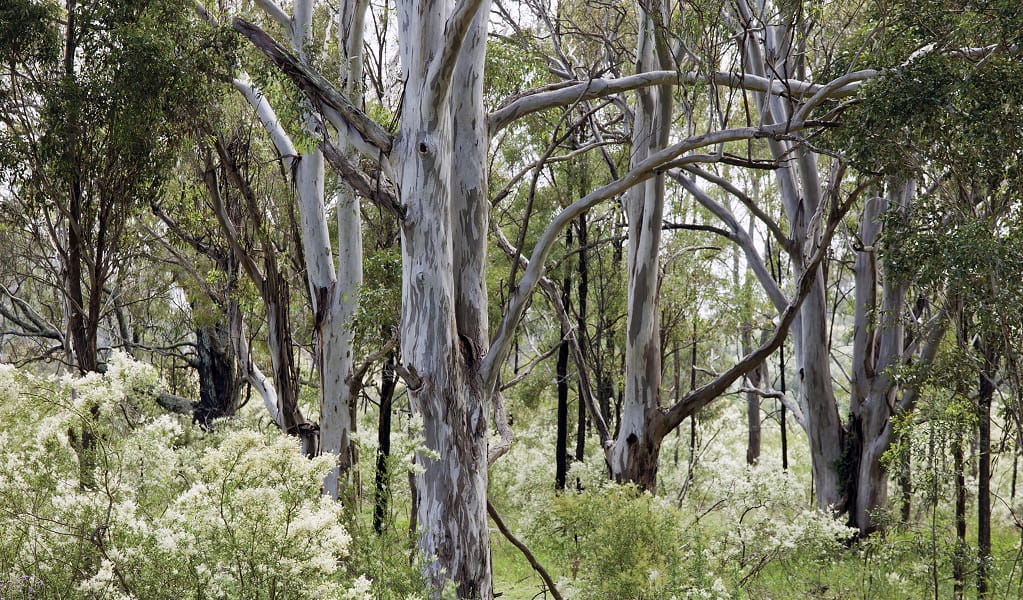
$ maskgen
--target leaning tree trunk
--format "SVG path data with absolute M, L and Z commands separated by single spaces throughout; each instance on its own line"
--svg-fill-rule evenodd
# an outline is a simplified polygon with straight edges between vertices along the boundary
M 658 299 L 659 289 L 659 253 L 665 189 L 664 173 L 660 173 L 629 191 L 626 201 L 629 222 L 627 267 L 628 305 L 626 337 L 625 396 L 617 439 L 610 457 L 611 476 L 617 481 L 635 483 L 647 490 L 655 490 L 660 447 L 666 431 L 660 422 L 659 399 L 661 376 L 661 359 Z M 658 150 L 667 146 L 672 114 L 672 90 L 671 85 L 636 91 L 637 101 L 633 130 L 632 164 L 636 165 Z M 638 39 L 639 71 L 673 68 L 663 26 L 670 14 L 668 4 L 657 0 L 642 3 L 640 10 L 640 34 Z

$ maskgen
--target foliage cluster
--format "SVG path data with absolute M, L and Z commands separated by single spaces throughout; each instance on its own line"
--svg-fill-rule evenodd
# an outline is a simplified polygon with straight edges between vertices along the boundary
M 0 367 L 0 411 L 7 426 L 0 436 L 0 511 L 7 526 L 0 530 L 0 570 L 6 582 L 38 582 L 27 598 L 370 598 L 371 582 L 354 572 L 349 555 L 351 539 L 344 527 L 341 506 L 320 495 L 320 483 L 330 464 L 329 456 L 308 460 L 299 453 L 296 440 L 275 430 L 262 433 L 249 425 L 201 434 L 168 415 L 155 416 L 150 391 L 156 383 L 155 370 L 116 354 L 106 375 L 93 374 L 80 379 L 37 377 L 7 366 Z

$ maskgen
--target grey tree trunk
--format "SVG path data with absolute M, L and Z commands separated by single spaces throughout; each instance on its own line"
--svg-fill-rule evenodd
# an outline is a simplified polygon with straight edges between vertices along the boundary
M 661 359 L 659 313 L 659 254 L 664 205 L 665 179 L 662 173 L 631 189 L 625 201 L 629 223 L 627 267 L 628 312 L 626 324 L 625 394 L 616 442 L 610 456 L 611 475 L 616 481 L 633 482 L 648 490 L 655 491 L 660 445 L 666 432 L 660 421 L 659 401 L 661 377 Z M 673 103 L 671 85 L 638 90 L 633 127 L 632 156 L 633 167 L 668 145 Z M 637 72 L 673 68 L 664 28 L 670 17 L 670 2 L 653 0 L 640 3 Z
M 747 374 L 747 381 L 752 389 L 746 392 L 747 442 L 747 448 L 746 463 L 752 465 L 758 463 L 761 451 L 761 421 L 760 396 L 756 389 L 760 388 L 764 379 L 763 374 L 767 362 L 763 362 Z M 751 335 L 748 328 L 743 332 L 743 354 L 748 354 L 754 350 L 750 339 Z
M 487 346 L 486 297 L 484 274 L 487 214 L 485 168 L 487 142 L 482 101 L 482 70 L 489 10 L 486 2 L 451 9 L 445 2 L 398 2 L 399 47 L 405 86 L 405 100 L 393 151 L 405 215 L 401 225 L 402 253 L 402 319 L 400 343 L 413 409 L 423 418 L 425 444 L 435 455 L 418 454 L 417 461 L 424 469 L 415 479 L 420 551 L 427 560 L 426 575 L 438 590 L 448 581 L 454 582 L 459 598 L 492 598 L 489 540 L 487 521 L 487 418 L 489 401 L 477 369 Z M 463 26 L 464 41 L 448 38 Z

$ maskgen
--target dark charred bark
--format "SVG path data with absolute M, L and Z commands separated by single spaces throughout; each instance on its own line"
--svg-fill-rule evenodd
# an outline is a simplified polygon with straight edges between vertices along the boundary
M 390 455 L 391 431 L 393 397 L 397 381 L 394 370 L 396 353 L 393 351 L 388 353 L 382 369 L 380 394 L 378 435 L 378 445 L 376 462 L 373 529 L 378 533 L 382 533 L 387 513 L 390 495 L 389 490 L 389 480 L 390 476 L 387 462 Z
M 568 375 L 567 371 L 569 350 L 567 342 L 563 339 L 567 332 L 565 332 L 563 326 L 561 330 L 562 338 L 559 347 L 556 369 L 558 399 L 557 408 L 556 440 L 555 455 L 556 468 L 555 479 L 555 489 L 561 490 L 565 488 L 568 466 L 568 453 L 567 449 L 568 439 Z
M 966 512 L 965 465 L 963 453 L 961 432 L 957 432 L 953 441 L 952 446 L 954 477 L 956 544 L 952 554 L 953 586 L 953 596 L 957 599 L 963 599 L 966 552 L 967 548 L 966 535 Z
M 779 402 L 780 407 L 779 416 L 782 466 L 783 470 L 788 470 L 788 450 L 786 409 L 784 404 Z M 786 391 L 785 370 L 786 368 L 785 363 L 784 344 L 779 349 L 779 366 L 780 392 L 785 395 Z
M 587 303 L 589 288 L 589 258 L 586 248 L 588 243 L 588 233 L 586 213 L 582 213 L 576 221 L 578 246 L 577 316 L 577 337 L 583 357 L 588 357 L 591 346 L 587 343 Z M 585 455 L 586 419 L 586 410 L 581 391 L 578 395 L 577 410 L 575 460 L 581 462 Z M 583 161 L 579 170 L 581 195 L 588 191 L 588 172 Z M 602 412 L 606 419 L 607 412 Z
M 746 460 L 748 465 L 753 465 L 758 462 L 761 451 L 760 402 L 760 396 L 755 390 L 761 387 L 763 376 L 763 363 L 747 373 L 748 383 L 752 389 L 746 393 L 747 425 L 747 447 Z M 748 326 L 743 331 L 743 350 L 744 354 L 752 353 L 751 333 Z
M 911 445 L 907 443 L 900 457 L 898 480 L 900 495 L 900 514 L 901 522 L 905 524 L 909 524 L 912 514 L 912 495 L 913 491 L 912 480 L 912 462 Z
M 557 405 L 555 459 L 556 466 L 555 481 L 555 490 L 565 490 L 568 465 L 568 419 L 569 389 L 568 372 L 569 344 L 565 337 L 569 334 L 563 321 L 560 327 L 560 340 L 556 368 L 556 380 L 558 398 Z M 571 289 L 571 278 L 567 275 L 563 281 L 561 297 L 562 305 L 566 311 L 570 311 Z M 572 242 L 572 233 L 570 229 L 567 234 L 566 244 L 571 247 Z
M 978 416 L 979 422 L 978 451 L 978 505 L 977 509 L 978 525 L 978 562 L 976 578 L 978 599 L 989 598 L 989 570 L 991 559 L 991 494 L 990 490 L 991 472 L 991 410 L 994 391 L 993 381 L 997 367 L 997 357 L 986 344 L 977 343 L 983 360 L 983 367 L 979 377 Z
M 231 341 L 229 328 L 218 321 L 211 325 L 199 325 L 196 330 L 197 355 L 195 365 L 199 380 L 199 402 L 194 406 L 193 421 L 206 429 L 212 429 L 213 420 L 233 415 L 238 406 L 241 387 L 236 364 L 236 357 Z
M 647 427 L 642 435 L 632 434 L 616 443 L 627 443 L 630 460 L 626 462 L 624 468 L 615 473 L 615 480 L 621 483 L 627 482 L 635 484 L 644 490 L 655 491 L 656 487 L 659 459 L 659 452 L 664 436 L 654 427 Z

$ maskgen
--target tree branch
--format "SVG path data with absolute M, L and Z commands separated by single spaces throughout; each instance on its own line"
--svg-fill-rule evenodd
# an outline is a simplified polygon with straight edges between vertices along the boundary
M 745 193 L 726 179 L 697 166 L 689 165 L 683 169 L 709 182 L 717 185 L 735 197 L 759 220 L 765 225 L 782 248 L 789 252 L 792 243 L 774 219 L 768 215 Z
M 292 20 L 283 9 L 282 7 L 272 0 L 254 0 L 265 13 L 276 21 L 288 31 L 289 36 L 291 35 L 292 25 Z
M 795 296 L 782 313 L 780 321 L 772 337 L 755 350 L 745 356 L 730 368 L 710 382 L 688 393 L 670 408 L 665 414 L 665 425 L 668 432 L 676 427 L 686 418 L 724 393 L 731 384 L 761 363 L 782 345 L 803 301 L 809 293 L 816 278 L 818 268 L 830 249 L 830 243 L 838 226 L 849 209 L 856 196 L 854 195 L 840 205 L 835 205 L 829 217 L 827 226 L 821 235 L 820 243 L 811 259 L 806 265 L 798 282 Z
M 493 505 L 488 498 L 487 503 L 488 513 L 503 535 L 518 549 L 523 553 L 529 563 L 542 579 L 555 600 L 563 600 L 563 598 L 557 589 L 550 575 L 538 561 L 525 544 L 513 535 L 500 517 Z
M 373 160 L 378 160 L 379 153 L 388 154 L 392 146 L 392 135 L 360 110 L 329 82 L 313 69 L 304 63 L 255 24 L 236 18 L 233 23 L 233 28 L 247 38 L 290 78 L 306 96 L 314 107 L 336 128 L 351 138 L 353 145 Z
M 783 96 L 803 97 L 810 94 L 818 94 L 827 88 L 828 93 L 820 98 L 834 98 L 848 96 L 855 92 L 856 86 L 845 85 L 835 88 L 794 80 L 781 81 L 748 74 L 721 72 L 706 74 L 696 72 L 680 73 L 676 71 L 649 71 L 616 79 L 595 79 L 577 82 L 533 93 L 526 92 L 489 115 L 488 124 L 491 134 L 495 133 L 521 117 L 540 111 L 642 88 L 671 84 L 679 85 L 710 80 L 713 84 Z
M 669 175 L 680 184 L 702 205 L 710 211 L 724 223 L 732 233 L 730 237 L 743 251 L 747 261 L 777 311 L 783 311 L 789 302 L 768 270 L 748 233 L 740 225 L 732 212 L 714 200 L 692 181 L 675 171 L 670 171 Z
M 480 371 L 484 379 L 484 391 L 490 394 L 495 387 L 500 367 L 506 359 L 514 336 L 514 331 L 527 303 L 543 274 L 547 257 L 559 240 L 561 232 L 577 217 L 602 201 L 621 194 L 635 185 L 653 177 L 667 163 L 692 150 L 707 146 L 745 139 L 770 138 L 814 125 L 810 122 L 795 122 L 788 124 L 778 124 L 761 127 L 748 127 L 716 131 L 690 137 L 652 154 L 620 178 L 593 191 L 560 212 L 547 227 L 534 248 L 533 253 L 518 285 L 510 295 L 505 315 L 495 335 L 489 352 L 484 359 Z
M 259 120 L 269 135 L 272 142 L 289 171 L 293 170 L 299 155 L 290 137 L 281 124 L 273 108 L 263 93 L 257 89 L 245 78 L 233 78 L 232 83 L 243 95 L 256 112 Z
M 324 137 L 319 146 L 325 158 L 338 173 L 352 188 L 356 193 L 392 214 L 399 219 L 403 219 L 405 215 L 404 209 L 389 186 L 381 185 L 380 179 L 373 179 L 345 157 L 339 148 L 332 142 Z

